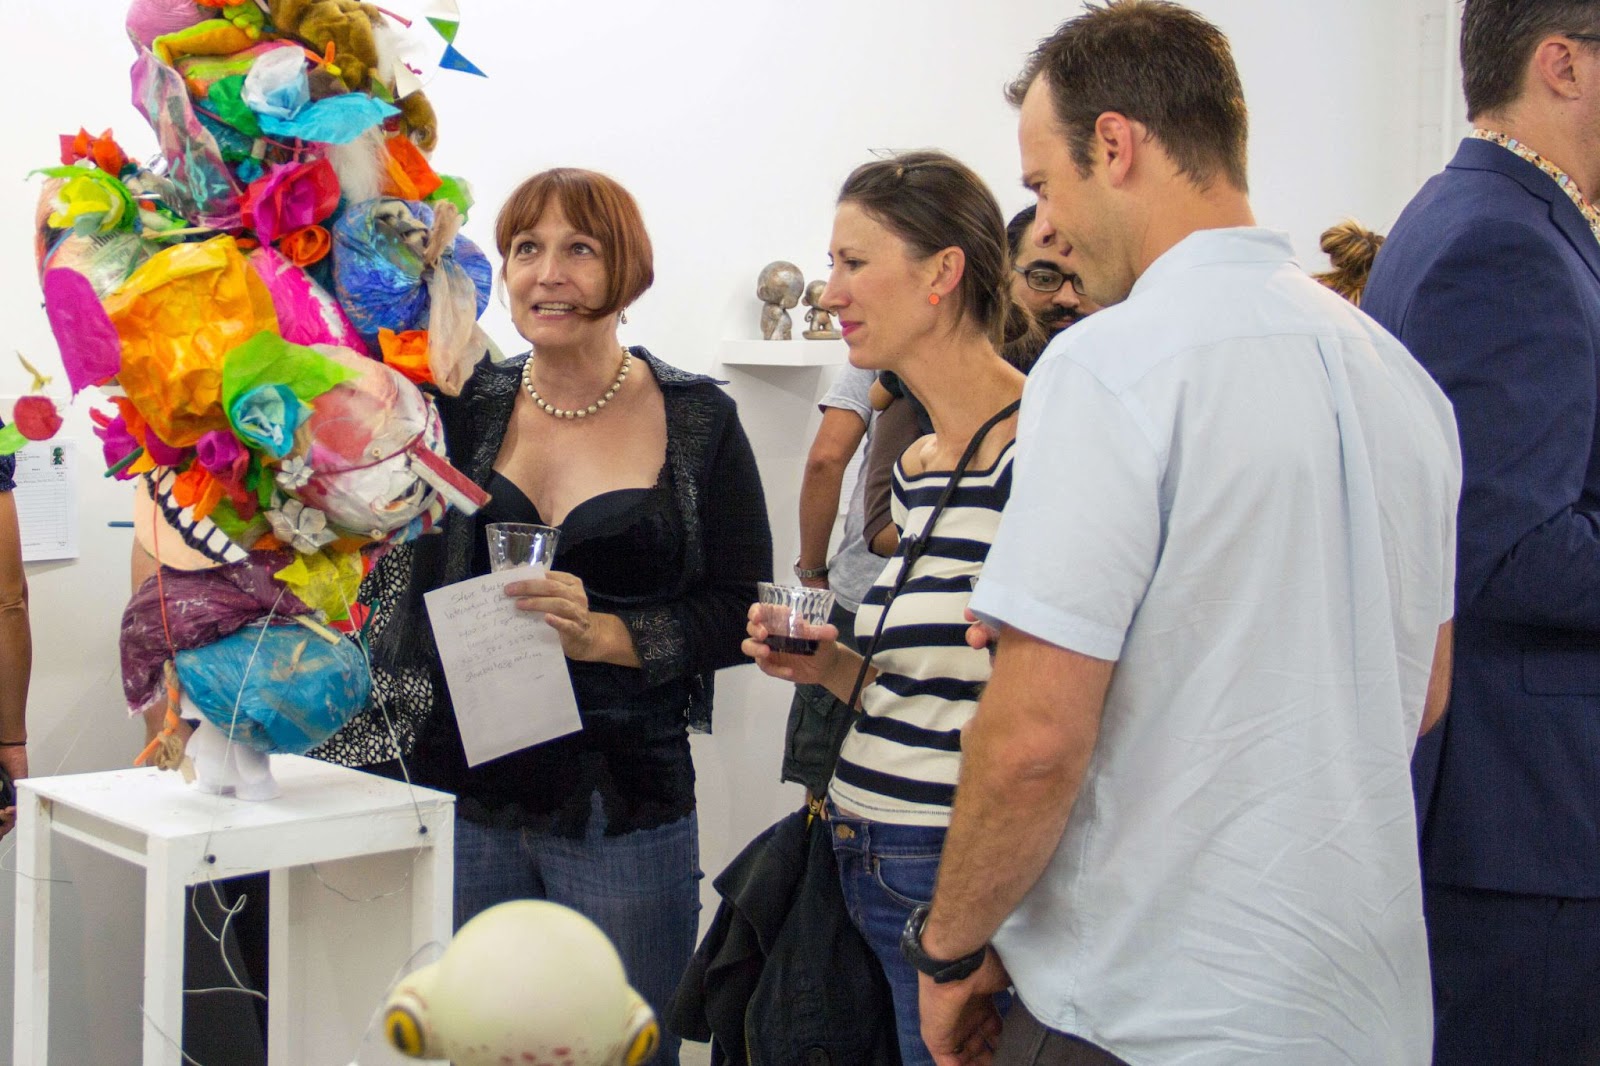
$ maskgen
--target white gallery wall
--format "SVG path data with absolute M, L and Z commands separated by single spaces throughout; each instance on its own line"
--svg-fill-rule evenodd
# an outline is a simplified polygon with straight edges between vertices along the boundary
M 1039 0 L 923 0 L 818 0 L 804 5 L 755 0 L 464 0 L 459 49 L 491 75 L 486 80 L 444 72 L 428 86 L 442 126 L 435 168 L 470 179 L 479 200 L 465 232 L 491 249 L 493 212 L 516 181 L 541 168 L 570 164 L 608 171 L 636 193 L 655 241 L 657 284 L 631 312 L 623 337 L 680 366 L 728 378 L 761 464 L 780 575 L 795 558 L 798 478 L 828 370 L 719 368 L 720 342 L 758 337 L 755 275 L 770 259 L 792 259 L 810 279 L 824 275 L 833 196 L 844 174 L 875 151 L 938 146 L 967 161 L 988 179 L 1008 214 L 1028 202 L 1017 180 L 1014 115 L 1001 94 L 1030 47 L 1079 5 Z M 1289 231 L 1304 263 L 1320 270 L 1319 231 L 1347 214 L 1385 230 L 1420 182 L 1443 162 L 1458 133 L 1450 0 L 1199 0 L 1233 40 L 1252 113 L 1251 180 L 1259 221 Z M 116 0 L 0 0 L 0 37 L 13 45 L 0 71 L 0 98 L 7 100 L 0 169 L 0 278 L 6 333 L 0 344 L 0 396 L 7 403 L 28 385 L 13 348 L 43 367 L 60 366 L 39 302 L 32 252 L 34 168 L 56 163 L 57 134 L 111 127 L 132 156 L 149 155 L 154 139 L 127 101 L 130 52 Z M 79 443 L 79 559 L 29 566 L 35 653 L 30 719 L 34 773 L 74 773 L 126 766 L 143 739 L 121 708 L 116 636 L 126 592 L 130 531 L 106 525 L 128 515 L 127 487 L 101 478 L 84 395 L 71 407 L 63 435 Z M 90 1064 L 131 1063 L 138 1043 L 141 883 L 117 863 L 64 844 L 59 850 L 53 1061 Z M 717 733 L 696 740 L 705 887 L 747 839 L 801 802 L 797 786 L 776 783 L 788 689 L 745 666 L 718 677 Z M 13 854 L 0 843 L 0 1034 L 9 1033 Z M 501 304 L 493 304 L 485 326 L 508 352 L 520 345 Z M 347 1063 L 353 1048 L 328 1048 L 326 1063 Z M 64 375 L 50 389 L 65 400 Z

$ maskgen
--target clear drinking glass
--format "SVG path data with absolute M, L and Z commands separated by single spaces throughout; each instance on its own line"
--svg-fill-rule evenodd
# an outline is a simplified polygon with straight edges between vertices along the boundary
M 765 643 L 774 650 L 788 654 L 811 655 L 817 651 L 818 641 L 807 635 L 808 628 L 826 624 L 834 602 L 834 594 L 831 590 L 761 582 L 758 586 L 758 602 L 761 620 L 768 633 Z
M 491 570 L 495 572 L 531 565 L 548 571 L 553 561 L 560 533 L 558 528 L 528 523 L 490 523 L 486 528 Z

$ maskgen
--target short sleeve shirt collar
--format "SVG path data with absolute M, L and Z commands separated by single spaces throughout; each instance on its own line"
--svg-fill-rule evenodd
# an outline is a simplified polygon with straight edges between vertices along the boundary
M 1259 227 L 1232 227 L 1219 229 L 1202 229 L 1191 233 L 1158 257 L 1137 280 L 1130 293 L 1130 297 L 1164 284 L 1169 278 L 1199 266 L 1252 263 L 1296 263 L 1290 239 L 1286 233 Z

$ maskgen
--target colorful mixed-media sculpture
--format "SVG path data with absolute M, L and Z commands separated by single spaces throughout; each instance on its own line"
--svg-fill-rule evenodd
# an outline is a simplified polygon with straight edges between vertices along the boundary
M 201 785 L 255 797 L 274 795 L 264 755 L 309 750 L 367 705 L 371 682 L 359 638 L 357 587 L 379 552 L 432 531 L 450 505 L 471 513 L 486 497 L 449 465 L 432 391 L 454 395 L 491 344 L 478 325 L 493 280 L 487 256 L 458 231 L 472 202 L 466 181 L 433 172 L 429 159 L 439 128 L 417 72 L 399 58 L 416 52 L 415 33 L 444 38 L 446 65 L 460 69 L 454 3 L 419 4 L 415 20 L 354 0 L 133 0 L 125 23 L 136 54 L 131 74 L 134 103 L 154 130 L 158 154 L 142 162 L 126 155 L 109 132 L 62 136 L 59 165 L 44 168 L 36 250 L 46 309 L 73 395 L 94 385 L 106 391 L 111 407 L 91 412 L 110 477 L 132 482 L 136 538 L 160 566 L 126 607 L 121 642 L 125 699 L 132 714 L 165 708 L 168 730 L 143 756 L 174 764 L 182 753 L 169 736 L 180 712 L 200 719 Z M 59 417 L 19 406 L 0 446 L 54 433 Z

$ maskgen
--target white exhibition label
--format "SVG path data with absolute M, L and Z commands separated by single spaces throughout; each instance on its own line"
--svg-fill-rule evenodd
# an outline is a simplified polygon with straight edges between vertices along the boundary
M 425 593 L 428 614 L 444 670 L 467 760 L 472 766 L 576 731 L 582 726 L 559 637 L 540 615 L 518 610 L 502 589 L 511 582 L 542 576 L 543 570 L 531 566 L 493 573 Z
M 76 489 L 76 447 L 72 440 L 57 438 L 49 441 L 31 443 L 16 453 L 14 498 L 17 510 L 23 561 L 30 562 L 79 558 Z

